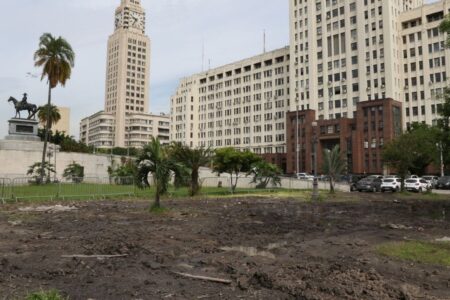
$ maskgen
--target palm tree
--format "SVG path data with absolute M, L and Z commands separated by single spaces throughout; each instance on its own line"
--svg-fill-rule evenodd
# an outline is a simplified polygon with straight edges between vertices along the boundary
M 187 146 L 180 143 L 173 143 L 171 146 L 171 151 L 176 160 L 186 168 L 190 170 L 190 174 L 189 193 L 191 197 L 197 195 L 200 189 L 199 178 L 199 171 L 200 167 L 208 165 L 211 161 L 212 155 L 212 151 L 208 148 L 201 147 L 193 149 Z
M 50 123 L 49 130 L 61 119 L 61 115 L 57 106 L 53 105 L 50 105 L 50 109 L 48 108 L 48 104 L 45 104 L 47 105 L 41 107 L 38 113 L 38 117 L 41 124 L 47 124 L 48 117 L 49 115 Z
M 330 184 L 330 193 L 334 193 L 334 182 L 338 176 L 345 172 L 346 168 L 346 161 L 341 158 L 341 154 L 339 145 L 337 145 L 331 150 L 327 149 L 324 151 L 323 170 L 324 173 L 329 176 Z
M 75 55 L 70 44 L 62 37 L 55 38 L 50 33 L 44 33 L 40 38 L 39 45 L 39 49 L 34 53 L 35 67 L 42 67 L 41 81 L 46 78 L 48 82 L 48 91 L 47 116 L 50 116 L 51 102 L 51 90 L 59 84 L 65 86 L 66 82 L 71 76 L 71 71 L 74 66 Z M 49 131 L 51 124 L 51 119 L 47 118 L 47 123 L 45 127 L 45 133 L 44 146 L 42 156 L 42 165 L 44 165 L 46 155 Z M 42 178 L 44 175 L 44 170 L 42 170 Z
M 159 139 L 152 137 L 151 142 L 144 147 L 140 156 L 139 156 L 137 161 L 138 165 L 138 174 L 137 183 L 139 187 L 149 187 L 148 176 L 150 173 L 153 177 L 153 181 L 155 188 L 155 199 L 151 209 L 160 208 L 160 197 L 166 193 L 167 193 L 172 172 L 177 173 L 181 167 L 168 153 L 167 149 L 162 148 Z

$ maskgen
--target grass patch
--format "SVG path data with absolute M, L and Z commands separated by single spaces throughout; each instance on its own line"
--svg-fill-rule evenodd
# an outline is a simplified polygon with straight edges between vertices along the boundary
M 412 241 L 407 241 L 403 242 L 398 242 L 382 244 L 377 247 L 377 252 L 382 255 L 390 257 L 398 258 L 398 259 L 420 263 L 444 266 L 450 266 L 450 243 L 446 242 L 434 242 Z
M 69 298 L 64 297 L 56 290 L 51 290 L 49 291 L 42 291 L 28 294 L 25 298 L 24 300 L 68 300 Z
M 154 214 L 164 214 L 170 211 L 169 209 L 161 206 L 157 207 L 159 206 L 152 205 L 150 208 L 150 212 Z

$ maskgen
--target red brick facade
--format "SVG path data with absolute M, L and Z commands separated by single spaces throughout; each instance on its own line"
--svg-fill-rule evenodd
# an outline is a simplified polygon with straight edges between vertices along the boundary
M 335 145 L 339 145 L 343 155 L 347 158 L 348 172 L 354 174 L 383 174 L 384 167 L 381 157 L 382 146 L 400 134 L 402 129 L 402 108 L 401 103 L 390 99 L 383 99 L 358 103 L 354 118 L 345 118 L 329 120 L 315 120 L 317 114 L 312 110 L 305 110 L 287 113 L 287 137 L 286 172 L 290 174 L 301 172 L 313 173 L 313 145 L 314 137 L 317 137 L 317 158 L 318 174 L 321 173 L 322 158 L 324 149 L 332 149 Z M 296 136 L 297 114 L 298 116 L 298 139 Z M 296 144 L 299 144 L 299 155 L 297 160 Z M 317 121 L 317 127 L 312 126 L 313 121 Z

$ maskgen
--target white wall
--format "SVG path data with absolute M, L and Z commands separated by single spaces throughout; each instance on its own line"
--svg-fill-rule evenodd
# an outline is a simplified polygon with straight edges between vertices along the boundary
M 84 167 L 85 176 L 94 177 L 108 177 L 107 169 L 111 164 L 111 155 L 99 155 L 79 153 L 57 152 L 56 155 L 56 165 L 57 177 L 61 178 L 65 168 L 74 161 Z M 29 166 L 41 161 L 42 155 L 41 151 L 4 150 L 3 150 L 0 150 L 0 178 L 8 178 L 25 177 Z M 113 156 L 114 163 L 120 163 L 120 156 Z M 54 156 L 51 159 L 51 163 L 55 164 Z

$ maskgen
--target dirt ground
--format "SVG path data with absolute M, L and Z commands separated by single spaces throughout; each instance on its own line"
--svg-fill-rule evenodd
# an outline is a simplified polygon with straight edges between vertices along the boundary
M 352 299 L 450 299 L 450 268 L 410 263 L 380 256 L 374 250 L 379 243 L 409 239 L 433 240 L 450 235 L 450 202 L 414 200 L 394 201 L 396 195 L 360 194 L 361 200 L 354 202 L 303 203 L 292 199 L 167 200 L 163 203 L 171 209 L 168 213 L 159 215 L 148 214 L 148 201 L 103 201 L 70 203 L 78 209 L 53 212 L 20 211 L 26 204 L 0 206 L 0 299 L 18 299 L 30 291 L 55 288 L 72 299 Z M 186 278 L 176 273 L 211 277 L 230 280 L 230 284 Z M 123 255 L 109 258 L 81 257 L 69 258 L 64 255 Z

